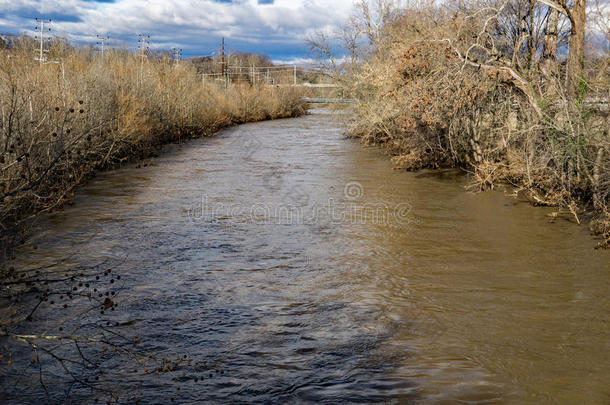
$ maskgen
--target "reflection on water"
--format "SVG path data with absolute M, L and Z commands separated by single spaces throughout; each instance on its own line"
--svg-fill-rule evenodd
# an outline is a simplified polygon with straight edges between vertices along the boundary
M 84 266 L 106 261 L 119 268 L 124 277 L 123 303 L 112 320 L 129 323 L 160 352 L 172 351 L 222 364 L 226 374 L 189 385 L 178 393 L 153 379 L 130 375 L 119 383 L 137 387 L 150 402 L 189 401 L 345 402 L 500 403 L 606 403 L 610 402 L 609 253 L 595 251 L 587 230 L 565 221 L 549 224 L 548 211 L 506 198 L 502 193 L 469 194 L 463 191 L 464 178 L 455 172 L 412 174 L 394 170 L 382 153 L 341 137 L 341 125 L 328 113 L 321 111 L 303 118 L 244 125 L 212 138 L 172 146 L 152 165 L 141 169 L 127 168 L 103 174 L 80 191 L 74 207 L 49 218 L 36 242 L 40 249 L 23 253 L 18 266 L 41 265 L 65 257 Z M 15 402 L 32 401 L 40 394 L 35 377 L 10 390 Z M 88 393 L 75 387 L 71 395 L 84 398 Z M 4 378 L 1 386 L 13 385 Z

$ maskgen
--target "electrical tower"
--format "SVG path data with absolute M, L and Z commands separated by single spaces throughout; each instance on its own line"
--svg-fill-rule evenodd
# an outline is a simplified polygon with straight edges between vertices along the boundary
M 143 34 L 139 34 L 138 37 L 139 37 L 138 42 L 138 53 L 139 55 L 142 59 L 142 64 L 144 61 L 148 56 L 148 52 L 150 48 L 150 35 Z
M 182 49 L 173 48 L 172 51 L 172 58 L 176 66 L 180 64 Z
M 99 41 L 99 42 L 96 43 L 101 46 L 101 53 L 103 59 L 105 48 L 105 42 L 109 40 L 109 37 L 99 36 L 101 35 L 96 35 Z
M 35 20 L 38 25 L 34 29 L 40 32 L 40 38 L 37 37 L 35 38 L 40 40 L 40 44 L 39 55 L 37 59 L 40 63 L 44 63 L 46 60 L 45 52 L 49 51 L 44 49 L 44 36 L 45 32 L 51 32 L 51 27 L 45 29 L 45 24 L 50 25 L 53 20 L 49 19 L 48 20 L 36 18 Z
M 223 36 L 222 41 L 221 55 L 222 65 L 221 64 L 222 71 L 222 75 L 224 80 L 227 81 L 227 66 L 225 62 L 225 40 Z

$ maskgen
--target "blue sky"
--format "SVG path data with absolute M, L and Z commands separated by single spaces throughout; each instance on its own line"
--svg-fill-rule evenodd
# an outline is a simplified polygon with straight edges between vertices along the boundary
M 185 56 L 209 55 L 219 49 L 221 38 L 225 36 L 228 49 L 269 54 L 273 60 L 297 62 L 308 58 L 308 49 L 305 40 L 313 31 L 321 29 L 332 29 L 342 24 L 350 15 L 353 0 L 171 0 L 0 0 L 0 33 L 16 34 L 24 32 L 34 35 L 35 17 L 53 18 L 52 33 L 69 39 L 74 42 L 95 44 L 97 35 L 111 36 L 110 46 L 136 47 L 138 32 L 151 35 L 151 47 L 165 49 L 176 47 L 183 49 Z

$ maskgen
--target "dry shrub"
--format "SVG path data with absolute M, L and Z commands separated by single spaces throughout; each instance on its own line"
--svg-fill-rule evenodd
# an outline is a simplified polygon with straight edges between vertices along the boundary
M 235 84 L 227 93 L 222 94 L 222 104 L 231 112 L 234 122 L 239 123 L 289 117 L 295 117 L 305 112 L 301 91 L 291 87 L 281 87 L 261 85 L 259 86 L 252 86 L 246 83 Z
M 485 31 L 491 24 L 479 15 L 481 8 L 457 12 L 447 7 L 421 6 L 403 11 L 401 16 L 385 27 L 382 39 L 369 59 L 351 70 L 347 89 L 357 100 L 358 116 L 351 128 L 352 135 L 362 138 L 363 142 L 383 145 L 394 155 L 393 160 L 398 167 L 413 170 L 424 168 L 459 167 L 473 174 L 470 189 L 480 190 L 492 188 L 501 181 L 527 191 L 534 203 L 568 208 L 578 222 L 583 211 L 600 217 L 594 229 L 608 238 L 608 208 L 610 204 L 610 124 L 607 107 L 594 101 L 608 99 L 610 71 L 608 55 L 596 54 L 586 59 L 585 75 L 579 97 L 568 97 L 565 81 L 565 66 L 562 62 L 535 60 L 521 47 L 514 54 L 512 63 L 502 61 L 514 51 L 501 51 L 502 36 L 497 25 L 492 36 Z
M 599 248 L 610 249 L 610 212 L 606 211 L 604 217 L 599 219 L 592 221 L 591 227 L 592 231 L 602 236 L 603 239 L 598 245 Z
M 185 138 L 207 136 L 226 126 L 251 121 L 296 116 L 305 113 L 305 105 L 296 89 L 241 86 L 232 86 L 227 90 L 203 85 L 193 66 L 186 63 L 174 67 L 169 61 L 160 59 L 143 62 L 128 52 L 107 52 L 103 58 L 60 42 L 53 44 L 49 59 L 61 62 L 44 64 L 34 61 L 31 41 L 26 38 L 16 42 L 13 49 L 0 50 L 0 242 L 4 247 L 22 239 L 28 222 L 39 214 L 62 206 L 71 199 L 74 187 L 87 179 L 97 170 L 115 166 L 129 160 L 154 155 L 161 144 Z

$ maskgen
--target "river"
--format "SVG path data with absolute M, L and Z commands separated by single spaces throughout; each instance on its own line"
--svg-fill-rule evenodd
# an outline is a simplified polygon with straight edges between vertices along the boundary
M 223 371 L 201 381 L 184 380 L 181 391 L 154 375 L 131 375 L 111 382 L 118 391 L 136 390 L 144 403 L 234 402 L 417 403 L 610 403 L 610 255 L 593 249 L 595 242 L 586 229 L 562 218 L 551 221 L 552 208 L 536 208 L 499 192 L 465 193 L 466 177 L 452 171 L 409 173 L 394 170 L 383 152 L 343 137 L 340 115 L 316 109 L 302 118 L 242 125 L 212 137 L 170 146 L 146 167 L 131 166 L 102 174 L 79 190 L 74 205 L 45 219 L 32 243 L 25 246 L 15 262 L 17 267 L 40 266 L 60 260 L 83 266 L 103 264 L 122 274 L 119 308 L 110 319 L 130 324 L 145 343 L 158 352 L 186 353 L 192 359 L 207 359 Z M 41 401 L 37 373 L 1 381 L 6 402 L 21 403 Z M 76 385 L 70 394 L 80 402 L 89 402 L 94 394 Z

